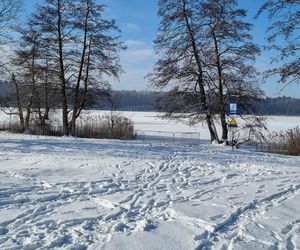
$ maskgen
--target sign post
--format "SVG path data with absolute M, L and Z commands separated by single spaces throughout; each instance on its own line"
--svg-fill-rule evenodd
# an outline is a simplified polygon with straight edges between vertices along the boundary
M 230 118 L 228 125 L 229 130 L 231 130 L 231 139 L 232 151 L 234 148 L 234 139 L 235 131 L 236 131 L 238 126 L 236 121 L 235 117 L 238 113 L 238 103 L 236 102 L 229 102 L 228 105 L 228 114 Z

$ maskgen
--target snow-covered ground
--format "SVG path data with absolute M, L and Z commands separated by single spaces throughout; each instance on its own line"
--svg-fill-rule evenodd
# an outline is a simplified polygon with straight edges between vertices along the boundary
M 152 137 L 145 134 L 132 141 L 39 137 L 27 135 L 14 135 L 0 131 L 0 249 L 155 249 L 295 249 L 300 247 L 300 157 L 292 157 L 237 150 L 209 144 L 204 140 L 192 140 L 173 137 Z M 200 139 L 208 139 L 206 129 L 199 126 L 190 129 L 186 124 L 157 119 L 155 113 L 136 112 L 128 112 L 124 114 L 133 119 L 138 130 L 146 131 L 181 132 L 200 132 Z M 270 117 L 269 128 L 273 131 L 285 130 L 299 125 L 300 117 Z
M 2 133 L 0 138 L 0 249 L 173 249 L 295 249 L 300 246 L 300 157 L 292 157 L 250 152 L 242 150 L 233 151 L 229 148 L 180 140 L 143 138 L 132 141 L 32 137 L 27 135 L 10 137 Z

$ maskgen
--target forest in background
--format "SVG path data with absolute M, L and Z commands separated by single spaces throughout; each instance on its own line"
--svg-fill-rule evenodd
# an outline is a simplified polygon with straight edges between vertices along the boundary
M 116 101 L 114 105 L 108 99 L 106 103 L 103 103 L 103 100 L 95 100 L 91 103 L 89 103 L 89 107 L 92 108 L 98 109 L 98 108 L 107 110 L 112 108 L 117 110 L 128 111 L 160 111 L 156 100 L 164 95 L 165 93 L 150 91 L 121 90 L 123 91 L 112 91 L 112 95 Z M 257 100 L 255 114 L 260 115 L 279 115 L 296 116 L 300 115 L 300 99 L 295 98 L 291 97 L 282 96 L 273 98 L 269 97 Z
M 86 108 L 91 109 L 109 110 L 132 111 L 159 111 L 157 100 L 167 94 L 155 91 L 151 91 L 121 90 L 114 90 L 108 91 L 99 90 L 98 93 L 94 92 L 89 99 Z M 266 97 L 262 99 L 257 100 L 255 114 L 260 115 L 277 115 L 300 116 L 300 99 L 284 96 L 279 97 Z M 0 82 L 0 103 L 3 107 L 7 101 L 7 97 L 10 91 L 10 83 Z

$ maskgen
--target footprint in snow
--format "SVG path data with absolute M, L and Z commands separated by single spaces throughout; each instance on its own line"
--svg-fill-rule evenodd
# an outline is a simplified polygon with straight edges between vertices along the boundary
M 4 227 L 0 227 L 0 235 L 5 235 L 10 231 L 8 229 Z

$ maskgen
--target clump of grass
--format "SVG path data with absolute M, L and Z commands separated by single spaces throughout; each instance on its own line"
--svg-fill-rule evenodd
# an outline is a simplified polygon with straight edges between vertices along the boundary
M 99 117 L 90 117 L 87 119 L 79 121 L 76 128 L 75 134 L 71 135 L 80 138 L 86 138 L 109 139 L 135 139 L 136 137 L 134 128 L 134 124 L 132 120 L 117 113 L 112 113 Z M 64 136 L 64 128 L 61 126 L 40 126 L 32 122 L 26 132 L 28 134 L 36 135 L 59 136 Z M 0 130 L 7 130 L 13 133 L 24 133 L 24 129 L 19 123 L 15 122 L 15 123 L 4 124 L 0 125 Z
M 11 122 L 13 123 L 2 123 L 0 126 L 0 130 L 12 132 L 10 133 L 23 133 L 23 129 L 24 130 L 20 124 L 21 123 L 15 122 Z
M 271 136 L 267 142 L 267 144 L 263 151 L 265 151 L 273 153 L 283 154 L 296 156 L 300 156 L 300 129 L 298 125 L 296 128 L 290 129 L 284 132 L 275 133 Z
M 90 118 L 79 124 L 76 130 L 76 136 L 86 138 L 96 138 L 117 139 L 133 139 L 137 137 L 134 130 L 134 124 L 132 120 L 119 114 L 112 113 L 99 117 L 94 117 Z
M 299 156 L 300 154 L 300 128 L 297 126 L 296 128 L 289 130 L 286 133 L 287 140 L 288 144 L 287 145 L 288 154 L 291 155 Z

